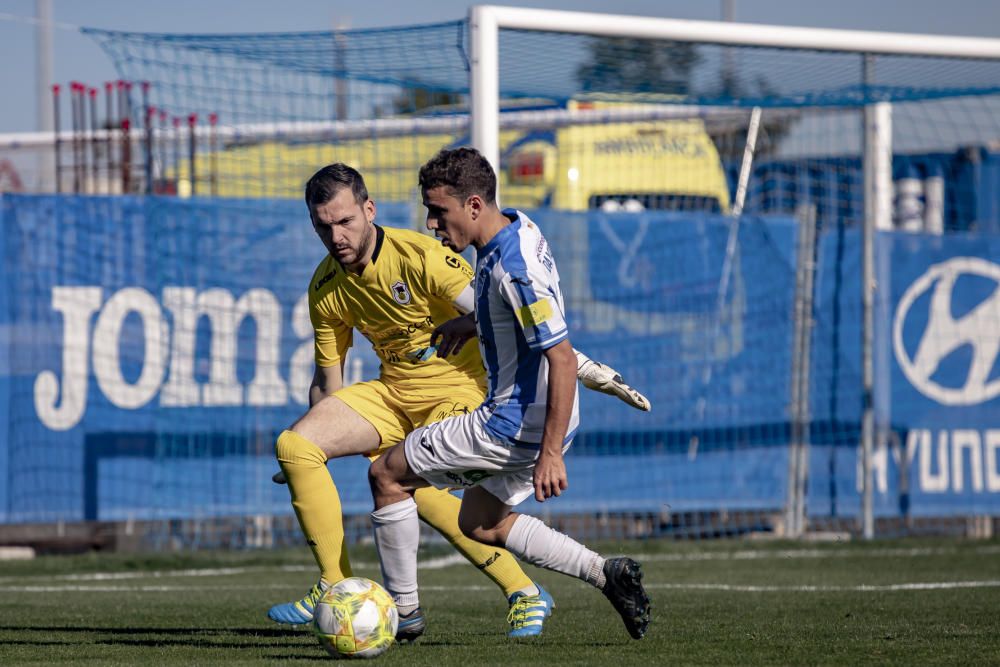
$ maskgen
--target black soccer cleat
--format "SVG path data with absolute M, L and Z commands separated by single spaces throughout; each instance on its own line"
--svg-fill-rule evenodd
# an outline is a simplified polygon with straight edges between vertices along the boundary
M 619 613 L 631 637 L 635 639 L 641 639 L 647 630 L 651 614 L 650 600 L 642 585 L 642 573 L 640 564 L 629 557 L 620 557 L 606 560 L 603 569 L 606 581 L 602 591 Z
M 421 608 L 418 607 L 405 616 L 400 615 L 397 630 L 395 637 L 396 641 L 401 644 L 411 643 L 417 640 L 424 632 L 426 628 L 426 622 Z

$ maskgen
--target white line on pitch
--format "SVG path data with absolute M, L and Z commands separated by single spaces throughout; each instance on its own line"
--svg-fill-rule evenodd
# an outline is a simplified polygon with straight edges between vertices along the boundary
M 116 581 L 136 579 L 175 577 L 206 577 L 243 575 L 256 572 L 269 572 L 275 569 L 288 572 L 304 571 L 309 572 L 318 572 L 318 567 L 305 565 L 293 565 L 274 568 L 266 566 L 242 567 L 208 568 L 173 570 L 119 572 L 99 572 L 57 575 L 36 575 L 29 577 L 0 577 L 0 584 L 8 582 L 23 581 L 27 578 L 43 578 L 50 581 Z M 423 560 L 418 564 L 421 569 L 429 570 L 442 569 L 468 561 L 458 553 L 450 555 Z M 377 568 L 378 562 L 355 562 L 352 567 L 361 568 Z
M 64 585 L 22 585 L 0 586 L 0 592 L 48 593 L 71 592 L 172 592 L 195 591 L 224 591 L 245 589 L 242 585 L 193 586 L 189 585 L 83 585 L 68 584 Z M 476 591 L 495 590 L 492 586 L 473 585 L 469 586 L 449 586 L 432 585 L 420 587 L 424 591 Z M 254 589 L 288 589 L 286 584 L 254 584 Z
M 685 584 L 665 584 L 655 583 L 647 584 L 645 588 L 656 589 L 689 590 L 713 590 L 729 592 L 877 592 L 944 590 L 978 588 L 993 588 L 1000 587 L 1000 580 L 980 581 L 918 582 L 877 585 L 850 585 L 846 586 L 824 585 L 790 585 L 786 586 L 770 585 L 708 584 L 689 583 Z
M 973 581 L 917 582 L 879 585 L 855 585 L 839 586 L 791 585 L 785 586 L 700 583 L 647 583 L 646 588 L 651 589 L 720 591 L 725 592 L 813 592 L 820 593 L 843 592 L 863 592 L 926 591 L 1000 587 L 1000 580 Z M 130 585 L 95 585 L 89 586 L 68 584 L 64 585 L 36 585 L 0 586 L 0 592 L 49 593 L 92 592 L 144 592 L 227 591 L 242 589 L 246 586 Z M 422 586 L 421 591 L 482 591 L 493 590 L 492 586 Z M 284 589 L 288 586 L 277 584 L 255 585 L 255 589 Z
M 912 558 L 925 556 L 952 555 L 959 553 L 969 553 L 977 555 L 988 555 L 1000 553 L 1000 545 L 986 545 L 961 550 L 951 547 L 860 549 L 846 549 L 842 548 L 820 549 L 752 550 L 744 550 L 728 552 L 706 552 L 638 554 L 631 557 L 644 562 L 668 561 L 673 562 L 722 560 L 807 559 L 835 558 L 896 557 Z
M 743 550 L 728 552 L 654 553 L 631 554 L 632 557 L 643 562 L 688 562 L 726 560 L 732 561 L 776 559 L 780 560 L 801 559 L 885 557 L 910 558 L 968 553 L 978 555 L 1000 554 L 1000 545 L 984 545 L 965 549 L 950 547 L 859 549 L 834 548 L 830 549 Z M 120 572 L 99 572 L 57 575 L 41 575 L 13 577 L 0 577 L 0 584 L 11 582 L 21 582 L 33 578 L 42 578 L 48 581 L 112 581 L 172 577 L 196 577 L 239 576 L 276 570 L 288 572 L 315 572 L 316 568 L 311 565 L 286 565 L 277 567 L 262 565 L 261 566 Z M 456 553 L 419 561 L 420 569 L 431 570 L 447 568 L 468 562 L 462 555 Z M 374 562 L 355 562 L 353 566 L 362 569 L 374 569 L 378 564 Z

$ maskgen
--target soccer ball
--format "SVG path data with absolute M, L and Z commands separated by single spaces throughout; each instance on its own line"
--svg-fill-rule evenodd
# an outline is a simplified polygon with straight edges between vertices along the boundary
M 393 644 L 398 625 L 398 611 L 389 593 L 377 583 L 365 578 L 353 577 L 342 580 L 327 590 L 315 607 L 312 627 L 321 645 L 334 657 L 357 658 L 373 658 L 383 653 Z

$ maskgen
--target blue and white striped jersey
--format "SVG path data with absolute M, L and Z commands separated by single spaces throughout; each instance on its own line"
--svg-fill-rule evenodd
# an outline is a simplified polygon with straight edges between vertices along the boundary
M 537 226 L 520 211 L 506 209 L 502 213 L 512 221 L 478 252 L 475 281 L 475 309 L 481 354 L 487 371 L 489 390 L 483 407 L 492 413 L 485 427 L 491 434 L 513 445 L 539 446 L 543 435 L 547 398 L 548 364 L 543 351 L 569 337 L 558 273 L 548 244 Z M 566 441 L 572 438 L 579 424 L 578 396 L 575 396 Z

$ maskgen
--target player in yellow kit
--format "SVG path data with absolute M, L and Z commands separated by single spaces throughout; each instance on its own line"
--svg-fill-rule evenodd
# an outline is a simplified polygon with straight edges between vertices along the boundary
M 456 318 L 473 310 L 472 271 L 467 262 L 433 238 L 414 231 L 384 228 L 375 224 L 376 208 L 358 171 L 339 163 L 320 169 L 306 185 L 305 196 L 315 230 L 329 253 L 317 267 L 309 287 L 310 315 L 315 334 L 315 372 L 309 393 L 310 409 L 277 439 L 276 455 L 282 471 L 275 480 L 288 482 L 294 510 L 321 571 L 319 583 L 301 600 L 273 606 L 267 616 L 280 623 L 301 624 L 311 621 L 313 606 L 327 587 L 352 574 L 346 550 L 339 495 L 326 466 L 328 459 L 358 454 L 376 457 L 381 450 L 403 440 L 413 429 L 479 407 L 485 394 L 485 371 L 476 345 L 464 345 L 473 333 Z M 507 551 L 468 540 L 457 527 L 459 499 L 445 491 L 428 488 L 416 492 L 419 516 L 437 530 L 502 589 L 512 605 L 522 595 L 540 595 L 551 612 L 551 597 L 527 577 Z M 343 365 L 356 328 L 367 338 L 382 362 L 378 380 L 343 386 Z M 614 370 L 580 355 L 580 376 L 586 386 L 615 395 L 637 408 L 649 410 L 648 400 L 623 382 Z M 413 640 L 425 630 L 420 608 L 400 620 L 398 640 Z M 511 635 L 538 634 L 515 627 Z

